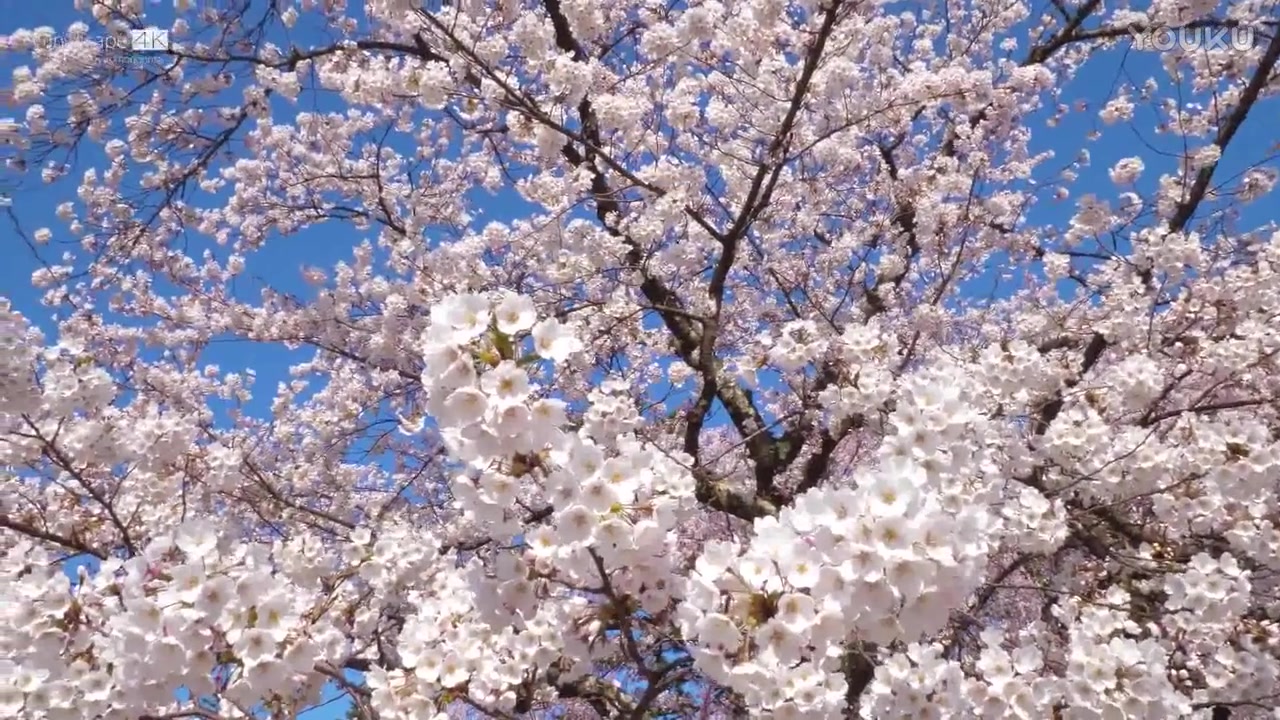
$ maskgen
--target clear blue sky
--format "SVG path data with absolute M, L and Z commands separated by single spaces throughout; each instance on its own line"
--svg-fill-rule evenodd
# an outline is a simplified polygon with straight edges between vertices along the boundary
M 1129 155 L 1141 155 L 1147 166 L 1142 189 L 1149 192 L 1159 174 L 1171 168 L 1173 159 L 1156 157 L 1143 142 L 1170 152 L 1180 150 L 1181 142 L 1174 136 L 1155 136 L 1151 129 L 1155 123 L 1151 108 L 1140 108 L 1135 131 L 1123 126 L 1103 128 L 1095 113 L 1113 86 L 1122 82 L 1137 84 L 1151 74 L 1164 79 L 1154 56 L 1130 53 L 1121 70 L 1122 50 L 1104 53 L 1064 91 L 1066 99 L 1089 99 L 1092 112 L 1072 115 L 1053 131 L 1033 123 L 1036 150 L 1054 149 L 1059 156 L 1045 166 L 1045 171 L 1065 165 L 1084 146 L 1093 154 L 1093 167 L 1083 170 L 1075 194 L 1092 191 L 1111 201 L 1117 196 L 1106 174 L 1115 161 Z M 249 259 L 248 275 L 260 278 L 260 282 L 246 281 L 240 291 L 254 297 L 262 284 L 306 296 L 310 292 L 300 281 L 299 267 L 304 264 L 329 267 L 350 257 L 351 246 L 370 235 L 333 223 L 292 236 L 267 242 L 265 249 Z M 254 408 L 261 412 L 268 406 L 277 381 L 285 379 L 287 366 L 310 356 L 308 351 L 290 352 L 282 348 L 230 343 L 213 347 L 206 358 L 228 372 L 253 368 L 259 377 Z M 0 216 L 0 295 L 9 296 L 19 310 L 52 335 L 53 326 L 28 281 L 38 263 L 19 239 L 11 222 Z M 14 196 L 14 211 L 28 237 L 36 228 L 50 227 L 58 240 L 66 240 L 63 223 L 53 216 L 58 203 L 74 198 L 74 185 L 80 172 L 73 172 L 68 180 L 47 188 L 29 180 Z M 1275 99 L 1258 107 L 1227 154 L 1216 177 L 1219 181 L 1234 176 L 1246 163 L 1269 153 L 1278 138 Z M 8 2 L 0 22 L 0 33 L 46 25 L 61 33 L 79 17 L 71 7 L 71 0 L 51 0 L 47 2 Z M 1046 201 L 1031 214 L 1033 223 L 1062 222 L 1072 214 L 1072 204 Z M 477 218 L 478 224 L 519 214 L 521 209 L 509 195 L 484 204 L 488 215 Z M 1280 210 L 1267 211 L 1259 204 L 1246 213 L 1244 219 L 1255 224 L 1280 217 Z M 969 283 L 969 292 L 986 296 L 1000 268 L 992 267 L 989 278 Z M 332 720 L 344 714 L 341 702 L 312 713 L 308 720 Z M 321 42 L 319 33 L 299 28 L 291 40 L 303 46 Z M 101 165 L 102 156 L 91 149 L 81 153 L 78 166 Z M 157 24 L 164 25 L 173 3 L 155 3 Z M 0 71 L 7 77 L 20 59 L 0 55 Z M 1095 127 L 1104 131 L 1102 142 L 1085 143 L 1084 136 Z M 340 106 L 320 101 L 317 110 L 340 110 Z M 351 4 L 358 13 L 359 1 Z

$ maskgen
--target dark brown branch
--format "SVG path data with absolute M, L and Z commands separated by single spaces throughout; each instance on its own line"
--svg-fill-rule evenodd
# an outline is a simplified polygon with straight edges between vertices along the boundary
M 32 538 L 55 544 L 78 553 L 89 554 L 101 560 L 107 559 L 108 554 L 72 537 L 67 537 L 43 530 L 34 526 L 0 514 L 0 527 L 17 532 Z

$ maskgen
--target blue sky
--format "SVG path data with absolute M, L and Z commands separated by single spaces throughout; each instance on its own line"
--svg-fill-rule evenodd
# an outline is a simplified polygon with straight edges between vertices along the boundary
M 1059 156 L 1043 167 L 1040 177 L 1048 180 L 1047 169 L 1063 167 L 1084 146 L 1093 154 L 1092 166 L 1081 171 L 1075 194 L 1092 191 L 1111 201 L 1118 195 L 1107 177 L 1107 171 L 1119 158 L 1140 154 L 1148 167 L 1139 189 L 1150 191 L 1157 176 L 1172 167 L 1173 159 L 1159 159 L 1146 145 L 1174 153 L 1182 142 L 1174 136 L 1153 136 L 1154 114 L 1150 107 L 1139 108 L 1136 131 L 1124 126 L 1103 128 L 1095 113 L 1112 87 L 1122 82 L 1138 84 L 1150 74 L 1164 79 L 1155 56 L 1114 50 L 1102 54 L 1063 91 L 1066 99 L 1089 98 L 1092 112 L 1071 114 L 1059 127 L 1049 131 L 1033 119 L 1035 150 L 1054 150 Z M 298 268 L 304 264 L 328 268 L 349 257 L 353 244 L 374 235 L 332 223 L 285 238 L 275 238 L 249 260 L 248 277 L 240 291 L 253 297 L 264 283 L 279 290 L 308 296 Z M 30 275 L 40 264 L 20 239 L 15 224 L 0 215 L 0 295 L 8 296 L 19 310 L 51 336 L 53 327 L 48 311 L 40 307 L 38 293 L 30 288 Z M 254 409 L 262 413 L 269 404 L 277 381 L 285 379 L 289 364 L 309 357 L 310 352 L 236 342 L 214 345 L 205 358 L 229 372 L 253 368 L 258 378 Z M 29 180 L 13 194 L 13 211 L 27 237 L 39 227 L 50 227 L 58 240 L 66 240 L 63 223 L 53 216 L 58 203 L 72 199 L 78 171 L 62 182 L 48 187 Z M 1270 152 L 1277 139 L 1277 131 L 1261 119 L 1277 117 L 1275 100 L 1259 106 L 1225 157 L 1216 177 L 1219 181 L 1234 176 L 1248 162 Z M 61 33 L 79 17 L 68 0 L 6 3 L 0 33 L 46 25 Z M 482 202 L 475 225 L 519 216 L 523 210 L 513 196 L 506 194 Z M 1029 216 L 1032 223 L 1063 223 L 1073 213 L 1073 204 L 1045 200 Z M 986 277 L 968 283 L 966 292 L 976 297 L 1000 292 L 993 281 L 1002 269 L 994 262 Z M 1245 213 L 1245 226 L 1278 219 L 1280 210 L 1266 210 L 1260 203 Z M 319 32 L 304 23 L 292 33 L 292 42 L 304 46 L 322 42 Z M 308 720 L 329 720 L 342 716 L 344 710 L 338 702 L 310 715 Z M 102 156 L 90 149 L 80 155 L 79 166 L 101 165 Z M 322 112 L 344 109 L 331 100 L 319 99 L 307 107 Z M 0 56 L 0 71 L 7 76 L 20 61 L 12 56 Z M 156 3 L 158 25 L 171 11 L 172 3 Z M 1094 129 L 1104 130 L 1102 142 L 1085 143 L 1084 136 Z M 351 2 L 356 14 L 361 3 Z M 287 111 L 276 115 L 287 119 Z

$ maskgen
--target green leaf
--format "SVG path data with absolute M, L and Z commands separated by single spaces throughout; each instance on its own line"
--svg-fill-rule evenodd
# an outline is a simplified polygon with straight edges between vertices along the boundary
M 515 358 L 515 347 L 512 338 L 503 333 L 495 327 L 491 331 L 491 340 L 498 353 L 499 357 L 504 360 L 509 360 Z

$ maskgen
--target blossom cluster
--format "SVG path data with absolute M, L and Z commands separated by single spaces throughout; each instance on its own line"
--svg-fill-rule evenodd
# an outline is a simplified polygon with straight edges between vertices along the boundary
M 776 517 L 756 520 L 749 544 L 711 543 L 699 557 L 677 616 L 684 636 L 697 641 L 693 653 L 707 676 L 739 693 L 764 716 L 780 718 L 822 718 L 838 716 L 846 705 L 846 683 L 841 673 L 850 639 L 887 646 L 917 640 L 942 630 L 950 614 L 981 581 L 993 540 L 1001 535 L 1000 519 L 992 509 L 993 481 L 981 450 L 982 417 L 973 412 L 974 400 L 960 371 L 944 369 L 912 378 L 890 418 L 893 431 L 883 446 L 876 467 L 854 478 L 853 488 L 809 490 Z
M 518 541 L 523 553 L 500 555 L 492 565 L 472 560 L 459 574 L 442 576 L 439 583 L 407 596 L 416 611 L 400 633 L 399 652 L 405 671 L 375 675 L 373 682 L 391 717 L 415 717 L 417 699 L 463 688 L 474 702 L 506 712 L 517 704 L 515 689 L 527 680 L 527 673 L 545 673 L 556 662 L 557 676 L 567 682 L 590 674 L 594 642 L 607 628 L 609 608 L 630 598 L 644 611 L 659 614 L 677 597 L 676 528 L 694 509 L 694 481 L 687 469 L 632 436 L 636 414 L 618 385 L 606 383 L 591 395 L 580 429 L 569 428 L 565 401 L 540 396 L 531 371 L 551 372 L 582 347 L 572 328 L 551 317 L 539 320 L 531 299 L 510 293 L 496 300 L 474 294 L 448 297 L 434 307 L 422 343 L 427 412 L 438 423 L 453 457 L 467 462 L 472 471 L 457 475 L 450 486 L 463 527 L 472 533 Z M 528 529 L 521 508 L 546 508 L 549 523 Z M 578 588 L 599 587 L 603 598 L 592 602 Z M 563 630 L 568 627 L 584 627 L 581 637 Z M 417 690 L 400 693 L 406 682 Z

